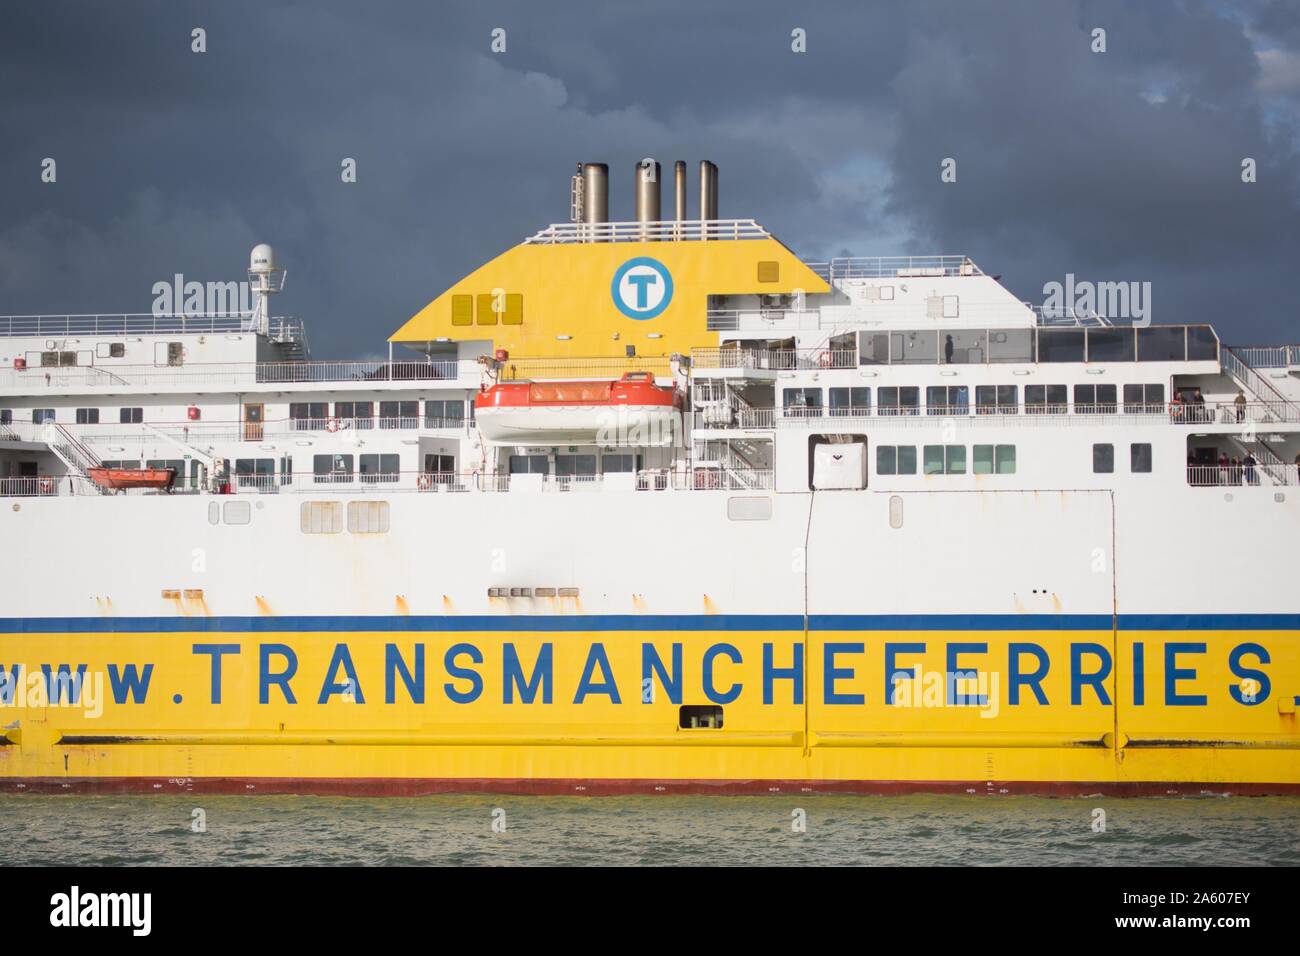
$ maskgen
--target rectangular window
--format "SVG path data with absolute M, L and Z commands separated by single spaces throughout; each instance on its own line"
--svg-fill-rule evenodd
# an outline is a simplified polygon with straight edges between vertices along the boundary
M 1117 410 L 1117 386 L 1106 384 L 1093 385 L 1089 384 L 1074 385 L 1074 402 L 1076 414 L 1114 414 Z
M 977 414 L 1016 414 L 1018 410 L 1018 386 L 1014 385 L 976 386 L 976 408 Z
M 1026 385 L 1025 390 L 1025 408 L 1026 414 L 1062 414 L 1068 412 L 1067 385 Z
M 374 403 L 370 401 L 364 402 L 335 402 L 334 407 L 334 415 L 344 427 L 349 427 L 357 429 L 368 429 L 373 428 L 374 420 Z
M 1084 329 L 1056 330 L 1038 329 L 1038 359 L 1039 363 L 1084 362 Z
M 1131 448 L 1130 464 L 1132 473 L 1152 473 L 1152 445 L 1148 443 L 1132 443 Z
M 878 404 L 878 414 L 883 415 L 919 415 L 920 395 L 919 387 L 882 387 L 877 390 Z
M 504 308 L 501 314 L 501 323 L 505 325 L 522 325 L 523 317 L 522 293 L 507 293 L 504 297 Z
M 425 428 L 442 428 L 446 427 L 459 428 L 464 424 L 464 401 L 460 399 L 450 399 L 446 400 L 428 400 L 425 404 Z
M 783 400 L 784 416 L 789 417 L 820 417 L 822 413 L 822 390 L 818 388 L 784 388 L 783 393 Z
M 476 310 L 477 325 L 481 326 L 498 324 L 498 312 L 504 308 L 504 303 L 495 295 L 490 292 L 477 295 Z
M 352 455 L 336 454 L 319 454 L 313 456 L 313 479 L 315 483 L 351 483 L 353 475 L 353 465 L 354 459 Z
M 923 447 L 923 475 L 944 474 L 944 445 L 928 445 Z
M 100 410 L 97 408 L 76 408 L 75 420 L 77 424 L 98 424 L 100 420 Z
M 994 473 L 994 446 L 977 444 L 973 446 L 972 459 L 972 472 L 977 475 Z
M 364 483 L 389 482 L 395 482 L 399 481 L 400 463 L 400 454 L 360 454 L 359 467 L 360 481 Z
M 13 422 L 13 413 L 12 409 L 0 409 L 0 425 L 11 425 Z
M 1124 413 L 1129 414 L 1160 414 L 1164 412 L 1164 384 L 1126 384 L 1123 389 L 1124 405 Z
M 585 481 L 593 480 L 596 474 L 596 456 L 592 454 L 557 454 L 555 460 L 555 472 L 557 479 Z
M 249 488 L 261 490 L 270 490 L 274 488 L 274 459 L 269 458 L 247 459 L 235 459 L 235 473 L 237 486 L 241 488 Z
M 48 422 L 54 422 L 56 419 L 55 410 L 51 408 L 38 408 L 33 410 L 32 415 L 32 422 L 39 425 Z
M 890 359 L 892 364 L 936 364 L 938 360 L 938 331 L 916 331 L 914 332 L 890 332 Z
M 509 460 L 509 474 L 549 474 L 549 464 L 547 455 L 510 455 Z
M 864 416 L 870 414 L 870 397 L 871 389 L 867 387 L 837 387 L 829 390 L 831 416 Z
M 424 456 L 424 472 L 432 474 L 450 475 L 455 473 L 455 463 L 454 456 L 429 453 Z
M 1035 359 L 1035 329 L 1014 329 L 1012 330 L 994 330 L 989 332 L 989 363 L 1032 363 Z
M 966 449 L 964 445 L 928 445 L 923 447 L 923 473 L 927 475 L 936 474 L 966 474 Z
M 629 453 L 606 453 L 601 455 L 601 465 L 602 473 L 630 473 L 636 471 L 636 455 Z
M 127 424 L 135 424 L 142 423 L 143 419 L 143 407 L 124 407 L 120 409 L 120 423 Z
M 877 475 L 916 475 L 916 446 L 894 446 L 882 445 L 877 447 Z
M 995 445 L 995 460 L 996 474 L 1016 474 L 1016 445 Z
M 1112 444 L 1099 444 L 1093 444 L 1093 473 L 1114 473 L 1114 450 Z
M 1184 361 L 1186 357 L 1186 328 L 1179 326 L 1150 326 L 1137 329 L 1138 345 L 1137 359 L 1142 362 L 1157 361 Z
M 1215 361 L 1219 360 L 1218 341 L 1210 326 L 1187 326 L 1187 360 L 1211 360 Z
M 926 390 L 927 415 L 964 415 L 969 413 L 969 395 L 968 386 L 929 386 Z
M 291 403 L 289 407 L 289 416 L 293 430 L 319 430 L 325 427 L 329 418 L 329 403 L 321 402 L 319 403 Z
M 415 400 L 406 400 L 402 401 L 380 401 L 380 418 L 379 425 L 381 429 L 395 429 L 414 428 L 418 427 L 419 403 Z
M 1134 330 L 1130 328 L 1091 328 L 1087 331 L 1087 359 L 1089 363 L 1098 362 L 1133 361 L 1135 357 L 1135 345 Z
M 456 326 L 468 326 L 473 324 L 473 297 L 469 295 L 453 295 L 451 302 L 451 325 Z
M 984 364 L 987 356 L 987 331 L 982 330 L 945 330 L 942 334 L 942 360 L 944 364 Z
M 888 332 L 870 333 L 859 333 L 859 365 L 883 365 L 889 363 L 890 336 Z

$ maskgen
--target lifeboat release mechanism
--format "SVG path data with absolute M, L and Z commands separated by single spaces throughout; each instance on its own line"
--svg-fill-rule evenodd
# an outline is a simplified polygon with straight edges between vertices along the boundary
M 654 445 L 670 443 L 680 434 L 681 393 L 671 386 L 657 386 L 651 372 L 629 372 L 616 381 L 505 382 L 480 391 L 475 400 L 475 419 L 486 440 L 502 444 L 536 444 L 559 443 L 612 445 Z

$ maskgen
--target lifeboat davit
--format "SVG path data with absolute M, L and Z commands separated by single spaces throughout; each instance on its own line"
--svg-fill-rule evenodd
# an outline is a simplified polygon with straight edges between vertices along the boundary
M 159 489 L 170 487 L 176 476 L 176 468 L 154 468 L 132 469 L 96 467 L 87 470 L 87 474 L 100 488 L 111 489 L 150 488 Z
M 656 385 L 652 372 L 630 372 L 617 381 L 504 382 L 481 391 L 475 398 L 475 416 L 478 427 L 487 440 L 504 444 L 551 444 L 650 445 L 667 444 L 680 434 L 681 394 L 674 387 Z

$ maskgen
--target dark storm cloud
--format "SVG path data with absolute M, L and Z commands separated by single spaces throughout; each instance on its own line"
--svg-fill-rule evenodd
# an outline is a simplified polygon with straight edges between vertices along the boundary
M 282 308 L 308 317 L 318 356 L 380 351 L 384 337 L 446 285 L 542 225 L 567 218 L 567 177 L 579 159 L 611 162 L 613 215 L 631 213 L 631 165 L 642 156 L 719 162 L 723 216 L 754 216 L 804 255 L 966 252 L 1026 298 L 1040 299 L 1042 284 L 1072 271 L 1081 278 L 1152 280 L 1156 321 L 1212 320 L 1233 340 L 1295 338 L 1286 297 L 1298 255 L 1296 126 L 1300 85 L 1296 4 L 1034 2 L 901 4 L 744 2 L 529 3 L 504 4 L 292 3 L 45 3 L 8 6 L 0 42 L 0 312 L 148 311 L 152 284 L 177 272 L 199 280 L 240 278 L 252 243 L 272 241 L 291 272 Z M 1239 164 L 1248 155 L 1259 163 L 1259 183 L 1242 185 Z M 40 160 L 58 160 L 58 184 L 39 183 Z M 808 53 L 789 52 L 793 27 L 808 30 Z M 207 29 L 208 53 L 190 53 L 190 30 Z M 490 30 L 507 29 L 507 54 L 489 52 Z M 1107 29 L 1108 52 L 1089 52 L 1089 31 Z M 359 183 L 339 181 L 344 156 L 358 161 Z M 940 183 L 939 163 L 957 159 L 958 183 Z

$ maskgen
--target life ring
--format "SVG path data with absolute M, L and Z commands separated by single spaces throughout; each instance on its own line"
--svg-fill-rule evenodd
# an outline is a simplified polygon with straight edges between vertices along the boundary
M 433 476 L 428 473 L 421 473 L 418 478 L 418 486 L 419 490 L 423 491 L 431 489 L 433 484 Z
M 340 427 L 340 422 L 338 418 L 329 418 L 326 423 L 326 431 L 333 433 L 339 431 Z
M 818 356 L 818 363 L 821 368 L 831 368 L 833 364 L 833 354 L 828 350 L 822 350 Z

